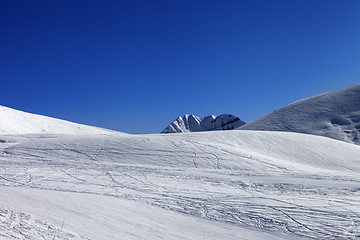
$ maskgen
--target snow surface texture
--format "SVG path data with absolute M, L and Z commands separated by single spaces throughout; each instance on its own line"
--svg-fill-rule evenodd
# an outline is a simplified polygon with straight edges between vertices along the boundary
M 164 129 L 161 133 L 172 133 L 193 132 L 207 131 L 222 130 L 232 130 L 240 127 L 246 123 L 242 121 L 239 118 L 229 114 L 223 114 L 218 116 L 211 115 L 203 118 L 193 115 L 185 115 L 178 118 L 172 122 L 169 126 Z
M 271 113 L 257 120 L 240 127 L 240 129 L 249 130 L 282 131 L 304 133 L 323 136 L 351 143 L 360 144 L 360 83 L 346 88 L 322 94 L 301 100 L 293 103 Z
M 129 135 L 81 125 L 1 107 L 0 112 L 0 220 L 0 239 L 198 239 L 360 239 L 360 146 L 324 137 L 297 133 L 260 131 L 212 131 L 196 133 L 145 135 Z
M 17 135 L 0 135 L 0 239 L 262 239 L 360 239 L 360 146 L 322 137 L 296 133 L 244 131 L 219 131 L 195 133 L 146 135 L 105 134 L 99 135 L 51 135 L 47 134 Z
M 0 105 L 0 134 L 34 134 L 39 133 L 62 134 L 103 134 L 111 132 L 110 130 L 103 129 L 96 127 L 92 127 L 88 126 L 57 119 L 29 113 L 24 112 L 6 107 Z

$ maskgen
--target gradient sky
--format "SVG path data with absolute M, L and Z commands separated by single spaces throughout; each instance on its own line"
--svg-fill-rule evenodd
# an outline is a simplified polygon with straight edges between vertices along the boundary
M 213 1 L 209 0 L 197 1 L 103 1 L 77 0 L 31 1 L 1 0 L 0 5 L 1 43 L 0 54 L 0 105 L 25 111 L 130 133 L 156 133 L 161 131 L 178 116 L 185 114 L 194 114 L 200 116 L 226 113 L 233 114 L 248 122 L 260 117 L 294 101 L 320 93 L 360 83 L 360 0 L 332 0 Z

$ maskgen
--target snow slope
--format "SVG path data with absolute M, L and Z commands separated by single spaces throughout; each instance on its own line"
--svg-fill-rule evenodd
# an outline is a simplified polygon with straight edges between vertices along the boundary
M 103 129 L 74 123 L 66 121 L 48 117 L 35 114 L 28 113 L 21 111 L 2 106 L 0 106 L 0 134 L 34 134 L 38 133 L 59 134 L 105 134 L 110 132 L 110 130 Z
M 281 131 L 305 133 L 329 137 L 335 139 L 356 144 L 360 144 L 360 83 L 346 88 L 322 94 L 301 100 L 293 103 L 271 113 L 257 120 L 240 127 L 240 129 L 247 130 Z
M 212 115 L 202 118 L 198 117 L 194 115 L 189 115 L 185 115 L 180 117 L 173 121 L 169 126 L 164 129 L 161 133 L 170 133 L 193 132 L 205 131 L 224 130 L 232 130 L 237 128 L 245 124 L 245 122 L 241 121 L 239 118 L 229 114 L 224 114 L 217 116 Z
M 318 136 L 284 132 L 238 131 L 213 131 L 196 133 L 147 135 L 63 135 L 35 134 L 29 135 L 0 135 L 0 239 L 239 239 L 360 239 L 360 146 Z

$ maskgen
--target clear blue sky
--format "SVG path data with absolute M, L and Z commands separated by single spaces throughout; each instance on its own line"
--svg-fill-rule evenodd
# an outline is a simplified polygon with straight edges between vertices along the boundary
M 49 116 L 130 133 L 158 133 L 177 117 L 186 113 L 201 116 L 226 113 L 237 115 L 244 121 L 249 122 L 291 102 L 316 94 L 348 86 L 360 82 L 360 0 L 330 0 L 214 1 L 209 0 L 197 1 L 92 1 L 88 0 L 48 1 L 28 1 L 2 0 L 0 4 L 1 43 L 0 54 L 0 72 L 1 84 L 0 105 Z

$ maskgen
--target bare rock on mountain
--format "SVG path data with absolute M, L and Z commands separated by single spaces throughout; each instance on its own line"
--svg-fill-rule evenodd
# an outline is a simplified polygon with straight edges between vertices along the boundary
M 224 114 L 217 116 L 211 115 L 203 118 L 193 115 L 185 115 L 178 118 L 172 122 L 169 126 L 164 129 L 161 133 L 170 133 L 193 132 L 205 131 L 228 130 L 232 130 L 237 128 L 245 124 L 245 123 L 237 117 L 229 114 Z

